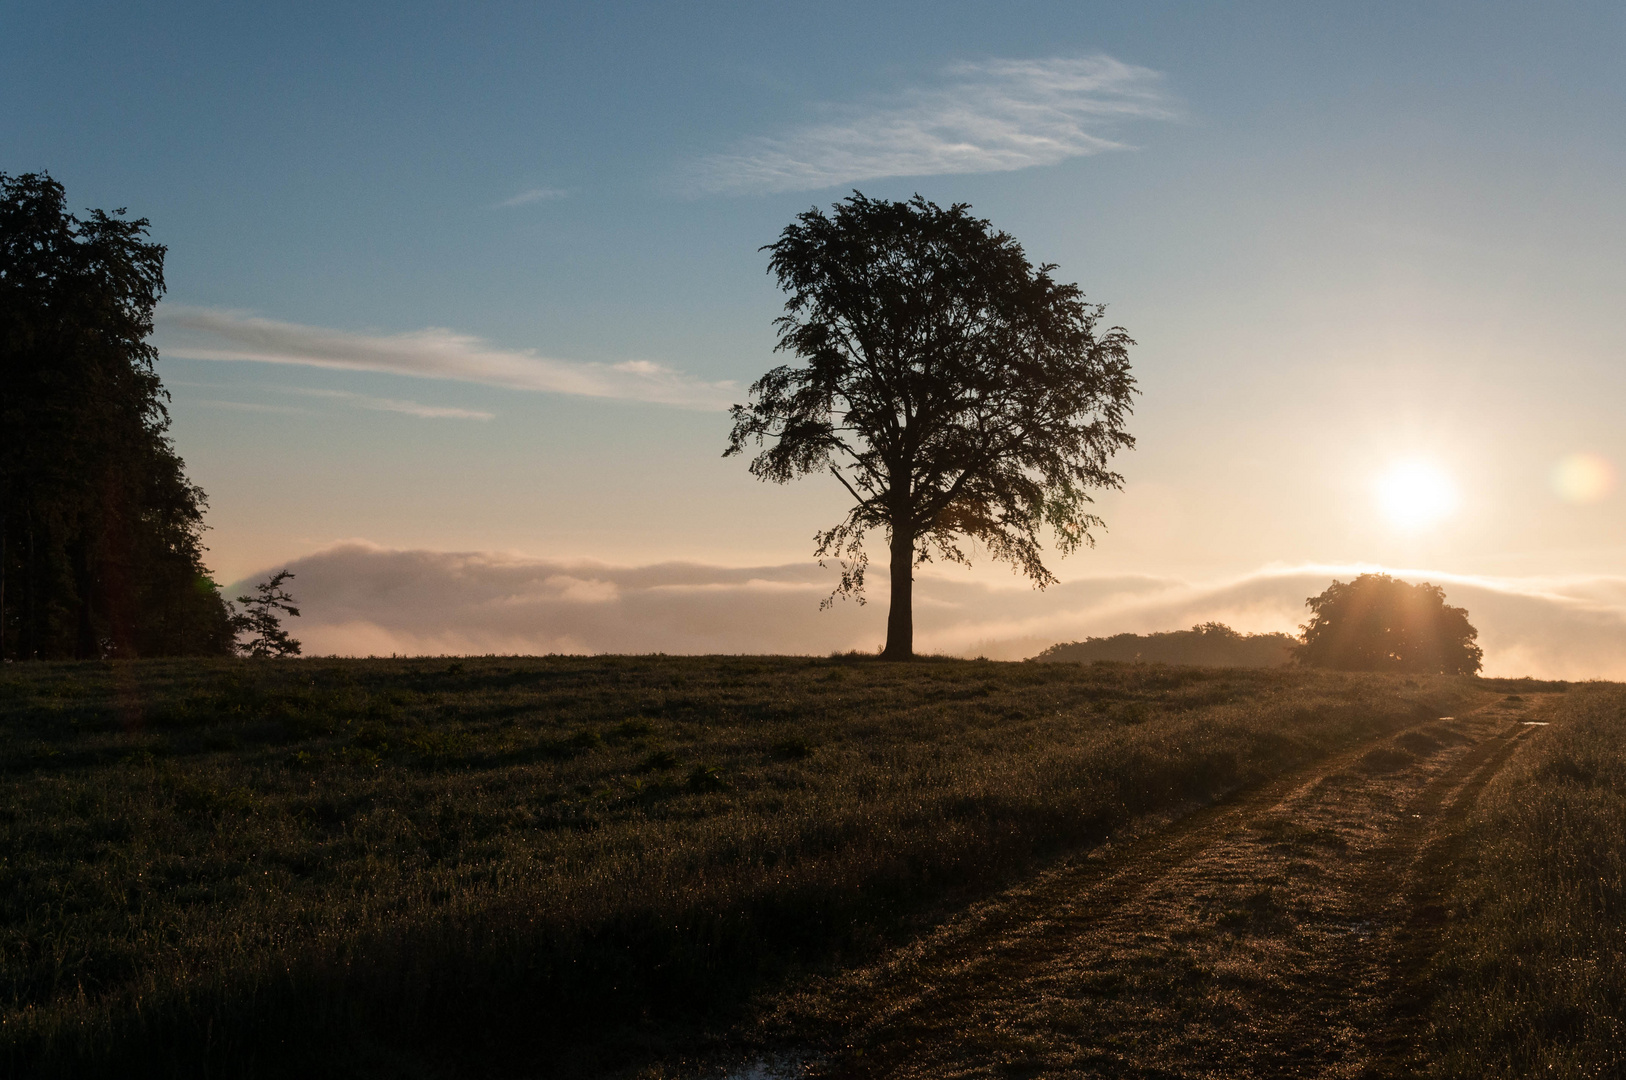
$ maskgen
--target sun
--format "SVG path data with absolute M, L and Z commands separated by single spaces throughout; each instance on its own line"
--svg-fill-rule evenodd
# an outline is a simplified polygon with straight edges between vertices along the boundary
M 1456 485 L 1446 472 L 1433 463 L 1419 460 L 1395 462 L 1379 479 L 1376 486 L 1379 504 L 1392 526 L 1405 531 L 1420 531 L 1436 525 L 1451 515 L 1456 509 L 1459 501 Z

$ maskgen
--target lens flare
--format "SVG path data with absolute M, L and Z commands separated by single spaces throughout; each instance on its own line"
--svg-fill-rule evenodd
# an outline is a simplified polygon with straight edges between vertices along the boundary
M 1610 462 L 1598 454 L 1581 452 L 1568 455 L 1560 460 L 1553 469 L 1552 484 L 1554 491 L 1566 501 L 1583 504 L 1597 502 L 1607 496 L 1614 487 L 1614 471 Z
M 1406 531 L 1420 530 L 1437 524 L 1455 511 L 1459 502 L 1456 486 L 1448 475 L 1436 465 L 1422 461 L 1397 462 L 1378 480 L 1377 490 L 1379 505 L 1393 526 Z

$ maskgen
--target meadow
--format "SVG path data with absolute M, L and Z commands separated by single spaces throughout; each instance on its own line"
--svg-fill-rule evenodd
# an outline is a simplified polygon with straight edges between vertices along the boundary
M 1450 910 L 1447 938 L 1428 975 L 1435 994 L 1429 1075 L 1442 1078 L 1513 1078 L 1537 1076 L 1568 1080 L 1626 1075 L 1626 776 L 1626 686 L 1594 683 L 1570 690 L 1546 731 L 1487 786 L 1477 805 Z
M 9 1076 L 590 1076 L 697 1048 L 784 979 L 861 961 L 1050 858 L 1100 842 L 1139 816 L 1177 811 L 1462 704 L 1480 693 L 1473 680 L 1306 672 L 935 660 L 897 666 L 866 658 L 597 658 L 91 662 L 5 665 L 0 678 L 0 1058 Z

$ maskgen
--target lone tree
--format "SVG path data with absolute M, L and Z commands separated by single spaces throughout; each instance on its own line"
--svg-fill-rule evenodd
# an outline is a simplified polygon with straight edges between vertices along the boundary
M 958 203 L 945 209 L 917 195 L 907 203 L 872 200 L 856 192 L 827 215 L 816 208 L 802 214 L 769 246 L 769 271 L 788 294 L 775 348 L 805 363 L 775 367 L 752 385 L 750 405 L 735 405 L 726 456 L 769 443 L 750 463 L 753 475 L 779 484 L 813 472 L 831 472 L 855 500 L 842 522 L 816 535 L 816 555 L 841 560 L 841 582 L 826 604 L 845 594 L 863 600 L 866 531 L 880 528 L 888 534 L 891 599 L 884 658 L 907 659 L 913 655 L 912 576 L 914 567 L 935 558 L 968 563 L 961 537 L 977 542 L 1043 587 L 1057 580 L 1040 559 L 1040 529 L 1049 525 L 1063 554 L 1094 542 L 1090 530 L 1104 523 L 1088 510 L 1091 489 L 1121 487 L 1122 477 L 1107 468 L 1113 453 L 1134 443 L 1123 427 L 1135 389 L 1126 352 L 1133 342 L 1121 327 L 1098 328 L 1105 307 L 1087 303 L 1078 285 L 1055 282 L 1052 264 L 1032 265 L 1017 242 Z
M 273 574 L 268 580 L 255 586 L 255 594 L 237 597 L 237 602 L 244 605 L 245 612 L 232 614 L 232 623 L 235 631 L 252 635 L 236 647 L 243 655 L 258 658 L 277 658 L 301 654 L 301 643 L 282 629 L 279 611 L 294 617 L 300 617 L 300 611 L 293 606 L 294 598 L 283 589 L 283 583 L 295 575 L 287 569 Z
M 1417 673 L 1473 674 L 1481 669 L 1483 652 L 1475 642 L 1477 635 L 1465 609 L 1446 605 L 1443 588 L 1429 584 L 1413 585 L 1384 574 L 1366 574 L 1346 583 L 1335 581 L 1326 591 L 1305 601 L 1313 616 L 1302 628 L 1303 642 L 1298 651 L 1299 662 L 1312 666 L 1359 671 L 1391 671 Z

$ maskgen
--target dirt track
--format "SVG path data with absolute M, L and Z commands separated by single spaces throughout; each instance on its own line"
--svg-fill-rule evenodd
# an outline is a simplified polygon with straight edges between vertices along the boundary
M 1459 829 L 1481 788 L 1545 717 L 1546 697 L 1491 702 L 1466 715 L 1425 724 L 1256 788 L 1057 868 L 990 901 L 880 965 L 813 987 L 783 1005 L 781 1030 L 838 1032 L 813 1074 L 843 1077 L 1137 1076 L 1142 1077 L 1369 1077 L 1410 1075 L 1409 1059 L 1420 1033 L 1418 972 L 1437 940 Z

